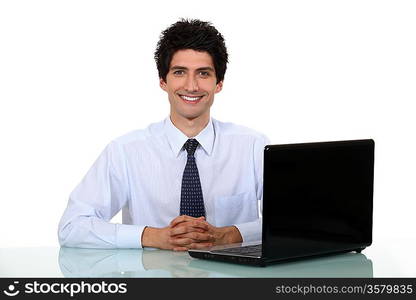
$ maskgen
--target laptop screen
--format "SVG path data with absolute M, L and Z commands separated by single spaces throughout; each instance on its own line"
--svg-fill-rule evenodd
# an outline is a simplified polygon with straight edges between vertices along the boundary
M 286 145 L 271 145 L 265 147 L 264 177 L 263 218 L 263 256 L 290 256 L 294 257 L 316 253 L 332 252 L 338 248 L 342 250 L 371 244 L 372 236 L 372 208 L 373 186 L 374 144 L 373 140 L 359 140 L 353 141 L 296 144 Z M 275 253 L 282 250 L 286 253 Z M 278 247 L 284 243 L 285 247 Z

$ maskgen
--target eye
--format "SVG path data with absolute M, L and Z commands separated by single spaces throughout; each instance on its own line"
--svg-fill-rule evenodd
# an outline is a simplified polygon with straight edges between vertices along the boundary
M 184 75 L 184 71 L 182 70 L 176 70 L 172 73 L 175 75 L 179 76 Z
M 200 71 L 199 73 L 201 77 L 206 77 L 210 76 L 210 73 L 207 71 Z

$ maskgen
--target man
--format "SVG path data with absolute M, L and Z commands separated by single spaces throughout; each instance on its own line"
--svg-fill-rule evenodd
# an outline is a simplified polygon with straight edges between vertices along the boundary
M 171 115 L 162 122 L 151 124 L 147 129 L 134 131 L 116 139 L 108 145 L 81 182 L 70 195 L 69 202 L 59 225 L 59 241 L 62 246 L 101 248 L 130 248 L 151 247 L 176 250 L 185 250 L 235 242 L 259 240 L 261 236 L 261 222 L 258 211 L 258 203 L 262 196 L 262 170 L 263 148 L 268 142 L 266 137 L 247 128 L 229 123 L 222 123 L 210 117 L 210 109 L 213 103 L 215 94 L 222 90 L 228 57 L 223 37 L 210 23 L 194 20 L 181 20 L 163 31 L 155 53 L 161 88 L 168 94 Z M 123 224 L 113 224 L 109 221 L 122 208 Z

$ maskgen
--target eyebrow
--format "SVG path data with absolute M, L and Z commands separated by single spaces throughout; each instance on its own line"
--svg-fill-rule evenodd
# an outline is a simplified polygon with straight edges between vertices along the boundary
M 206 67 L 201 67 L 196 69 L 196 71 L 210 71 L 214 72 L 215 71 L 214 68 L 208 66 Z M 183 66 L 173 66 L 169 69 L 172 70 L 188 70 L 188 68 Z

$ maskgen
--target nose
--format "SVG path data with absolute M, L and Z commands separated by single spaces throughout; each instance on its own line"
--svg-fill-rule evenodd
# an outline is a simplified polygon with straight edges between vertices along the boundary
M 190 92 L 194 92 L 198 91 L 198 84 L 197 79 L 193 76 L 187 76 L 185 84 L 185 90 Z

